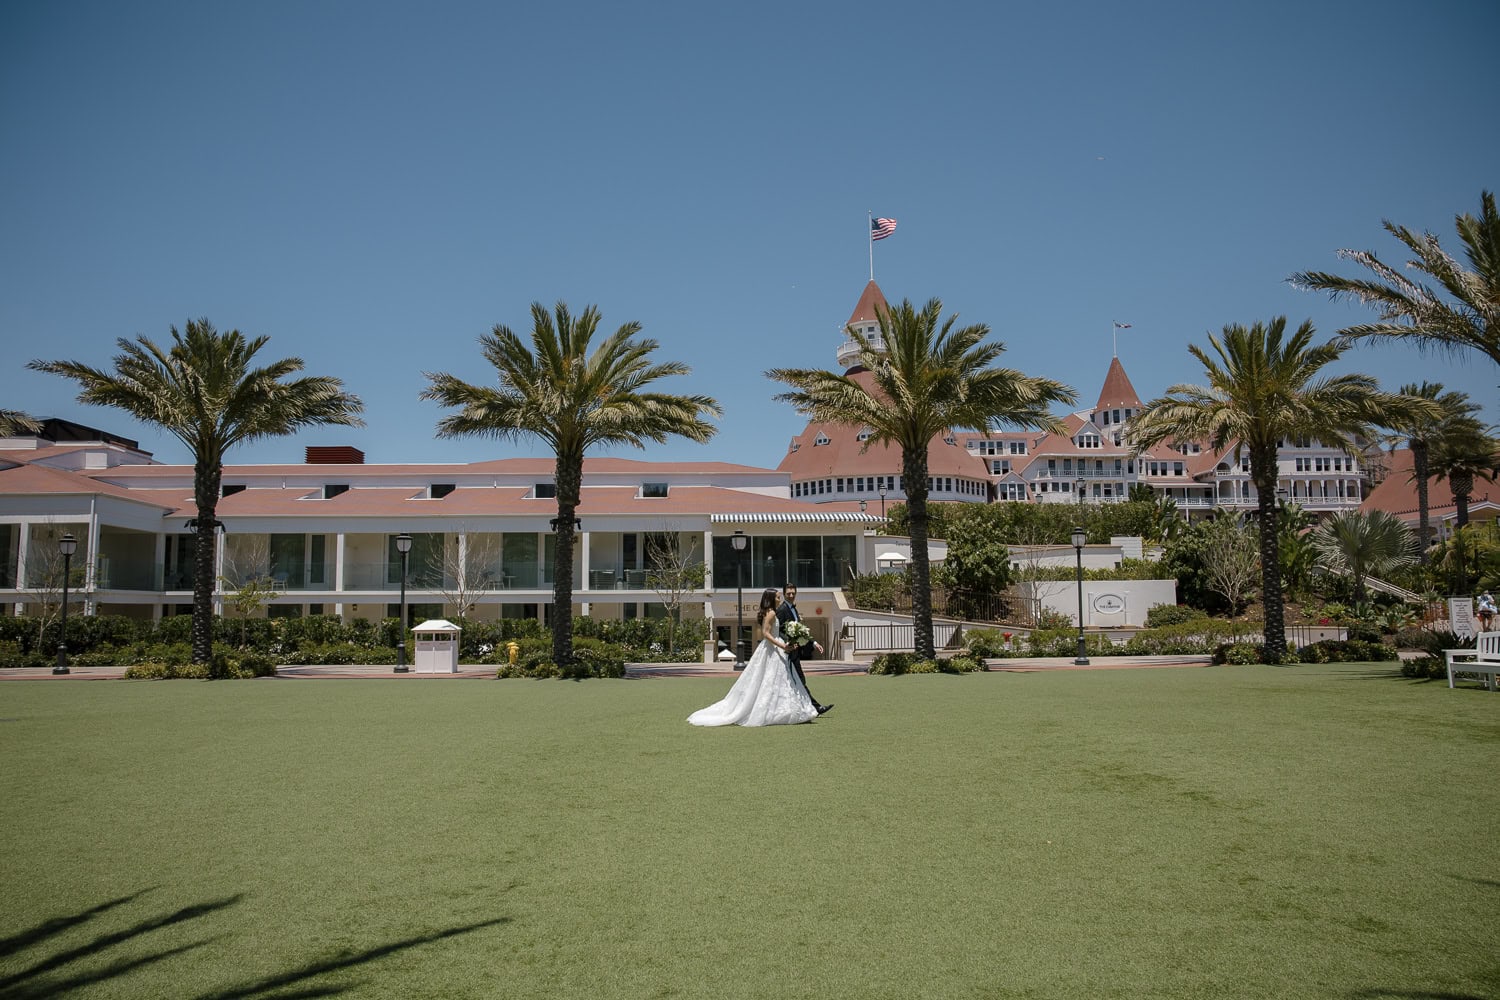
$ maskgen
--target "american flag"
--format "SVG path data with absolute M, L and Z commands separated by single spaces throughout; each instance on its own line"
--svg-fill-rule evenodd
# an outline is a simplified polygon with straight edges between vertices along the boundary
M 871 240 L 881 240 L 893 234 L 897 226 L 897 220 L 890 218 L 874 218 L 871 224 Z
M 1128 329 L 1132 328 L 1132 324 L 1126 323 L 1114 322 L 1114 328 L 1119 329 Z

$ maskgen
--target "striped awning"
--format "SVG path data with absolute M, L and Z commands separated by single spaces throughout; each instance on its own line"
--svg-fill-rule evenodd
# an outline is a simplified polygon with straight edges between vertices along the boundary
M 817 512 L 794 512 L 716 513 L 710 515 L 710 523 L 738 523 L 749 524 L 772 523 L 861 523 L 877 524 L 883 523 L 883 519 L 876 515 L 854 511 L 821 511 Z

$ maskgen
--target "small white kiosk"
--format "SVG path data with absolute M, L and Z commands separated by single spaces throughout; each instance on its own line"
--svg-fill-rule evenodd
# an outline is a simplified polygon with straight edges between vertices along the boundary
M 457 673 L 458 667 L 461 628 L 446 620 L 427 620 L 413 628 L 415 644 L 414 671 L 418 673 Z

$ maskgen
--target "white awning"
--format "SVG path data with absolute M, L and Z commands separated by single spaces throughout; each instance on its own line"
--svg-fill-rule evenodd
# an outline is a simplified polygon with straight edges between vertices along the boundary
M 889 550 L 877 555 L 877 562 L 902 562 L 909 561 L 909 557 L 900 551 Z
M 816 512 L 742 513 L 719 513 L 710 515 L 710 523 L 741 523 L 745 524 L 768 523 L 882 523 L 883 519 L 876 515 L 854 511 L 822 511 Z

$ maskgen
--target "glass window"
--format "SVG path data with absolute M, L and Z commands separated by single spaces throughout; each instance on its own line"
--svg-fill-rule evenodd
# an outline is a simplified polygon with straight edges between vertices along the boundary
M 857 539 L 852 536 L 826 536 L 821 539 L 822 547 L 822 587 L 839 587 L 853 577 L 857 563 Z
M 756 588 L 779 588 L 786 581 L 788 572 L 787 539 L 783 536 L 753 538 L 751 547 L 753 556 L 748 571 Z
M 790 581 L 800 587 L 821 586 L 823 578 L 821 537 L 816 536 L 808 537 L 800 536 L 791 538 L 792 558 L 792 571 Z
M 303 589 L 306 581 L 305 536 L 300 534 L 273 534 L 269 535 L 270 559 L 270 570 L 272 581 L 289 589 Z
M 510 575 L 513 580 L 512 586 L 520 588 L 533 588 L 540 585 L 540 568 L 538 558 L 538 542 L 536 533 L 528 532 L 508 532 L 501 535 L 502 550 L 501 559 L 503 572 Z
M 641 494 L 642 498 L 666 498 L 668 495 L 668 484 L 664 482 L 659 482 L 655 483 L 643 483 Z

